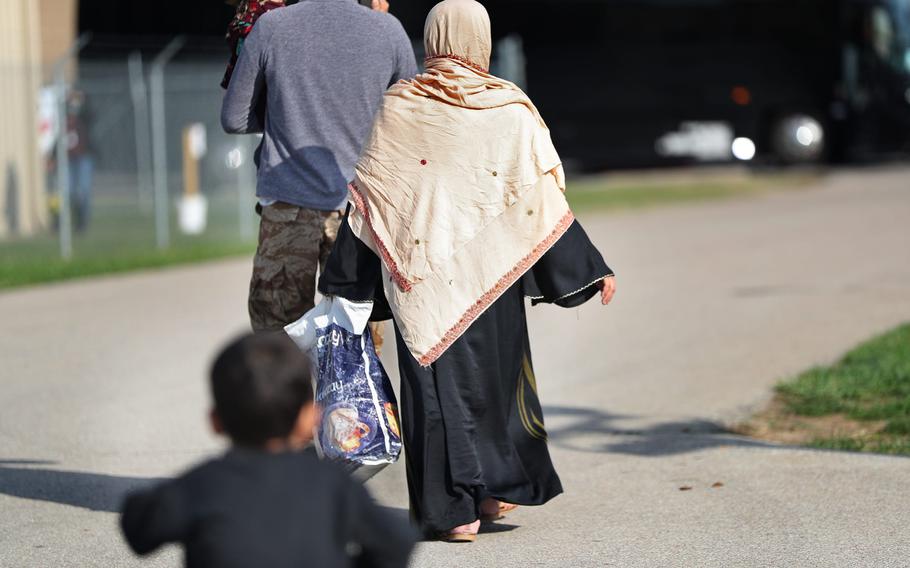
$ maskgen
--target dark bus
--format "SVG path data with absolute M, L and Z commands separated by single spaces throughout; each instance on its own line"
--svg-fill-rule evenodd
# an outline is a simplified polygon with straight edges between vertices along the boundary
M 740 160 L 787 163 L 864 160 L 910 151 L 910 0 L 501 0 L 484 2 L 492 14 L 496 35 L 522 38 L 528 91 L 551 126 L 556 144 L 567 160 L 586 170 Z M 415 38 L 420 36 L 421 17 L 433 2 L 420 7 L 399 0 L 398 7 L 410 4 L 403 17 Z
M 910 153 L 910 0 L 481 0 L 491 13 L 499 47 L 494 71 L 525 85 L 552 129 L 555 142 L 567 163 L 583 170 L 736 161 L 799 163 L 872 160 Z M 96 39 L 83 55 L 107 57 L 113 34 L 125 34 L 131 39 L 146 34 L 169 36 L 182 33 L 210 38 L 212 59 L 219 67 L 224 60 L 223 31 L 232 11 L 221 2 L 192 2 L 179 19 L 154 19 L 155 3 L 137 3 L 114 0 L 82 0 L 80 11 L 81 29 L 94 31 Z M 437 0 L 392 0 L 392 9 L 419 45 L 426 15 Z

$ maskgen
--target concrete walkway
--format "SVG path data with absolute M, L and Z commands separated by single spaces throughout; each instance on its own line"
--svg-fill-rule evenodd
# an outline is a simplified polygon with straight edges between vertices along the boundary
M 414 560 L 415 567 L 895 566 L 910 566 L 910 459 L 816 451 L 774 446 L 724 434 L 722 428 L 768 400 L 774 382 L 816 364 L 829 362 L 860 341 L 910 319 L 910 169 L 837 172 L 812 189 L 741 200 L 581 218 L 620 278 L 616 304 L 606 310 L 593 303 L 571 312 L 545 306 L 530 311 L 535 361 L 556 463 L 567 492 L 545 508 L 520 510 L 474 545 L 423 544 Z M 244 327 L 248 260 L 74 283 L 0 294 L 0 567 L 175 566 L 180 555 L 172 549 L 145 563 L 132 558 L 118 537 L 115 512 L 126 489 L 172 474 L 220 447 L 206 431 L 205 370 L 216 347 Z M 379 500 L 402 511 L 407 505 L 402 466 L 385 471 L 369 484 Z

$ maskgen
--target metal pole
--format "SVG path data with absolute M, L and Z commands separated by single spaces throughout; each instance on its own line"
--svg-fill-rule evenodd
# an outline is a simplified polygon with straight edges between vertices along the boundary
M 133 106 L 135 141 L 137 164 L 137 195 L 140 208 L 144 210 L 146 203 L 150 203 L 149 199 L 152 193 L 151 166 L 151 135 L 149 129 L 149 114 L 147 88 L 144 72 L 144 66 L 141 52 L 137 50 L 128 57 L 131 97 Z
M 254 235 L 253 220 L 251 212 L 253 203 L 250 197 L 255 195 L 256 187 L 256 167 L 254 162 L 255 144 L 258 139 L 256 136 L 240 136 L 240 146 L 242 161 L 238 169 L 238 207 L 240 234 L 244 241 L 252 239 Z
M 168 185 L 166 123 L 165 104 L 164 71 L 166 66 L 186 43 L 185 36 L 177 36 L 156 57 L 152 64 L 150 74 L 151 108 L 152 128 L 153 175 L 155 208 L 156 244 L 159 249 L 167 249 L 170 245 L 170 209 Z
M 67 261 L 73 258 L 72 231 L 71 192 L 68 135 L 67 88 L 66 67 L 70 60 L 78 54 L 91 41 L 91 34 L 85 32 L 75 41 L 65 53 L 53 63 L 53 77 L 56 84 L 57 106 L 57 137 L 56 150 L 57 172 L 57 182 L 59 198 L 59 215 L 58 226 L 60 250 L 61 257 Z
M 73 257 L 72 238 L 72 221 L 70 201 L 71 184 L 70 179 L 68 135 L 67 96 L 66 74 L 64 65 L 59 65 L 56 70 L 56 76 L 58 127 L 58 134 L 56 146 L 56 156 L 57 166 L 56 170 L 59 201 L 58 224 L 60 251 L 61 257 L 65 260 L 69 260 Z

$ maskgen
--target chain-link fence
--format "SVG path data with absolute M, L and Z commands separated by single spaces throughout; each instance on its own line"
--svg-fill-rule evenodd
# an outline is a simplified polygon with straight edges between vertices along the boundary
M 6 179 L 4 188 L 5 234 L 0 240 L 0 255 L 5 273 L 18 266 L 25 270 L 62 257 L 82 262 L 91 260 L 128 263 L 132 257 L 151 255 L 205 257 L 249 249 L 255 241 L 255 172 L 251 157 L 258 138 L 225 135 L 219 123 L 224 65 L 217 61 L 169 62 L 164 58 L 144 57 L 137 52 L 119 59 L 81 61 L 54 74 L 53 70 L 5 70 L 5 77 L 19 72 L 41 80 L 37 95 L 38 143 L 44 178 L 25 185 L 18 180 Z M 37 230 L 17 231 L 17 201 L 37 198 L 45 209 Z
M 126 62 L 95 62 L 81 65 L 78 87 L 84 95 L 91 158 L 94 163 L 98 223 L 105 203 L 118 203 L 123 214 L 126 207 L 149 221 L 150 241 L 162 247 L 179 244 L 190 237 L 248 240 L 252 238 L 255 173 L 249 157 L 257 140 L 224 134 L 220 128 L 219 115 L 223 92 L 219 86 L 224 68 L 215 64 L 173 63 L 165 69 L 161 80 L 157 81 L 154 65 L 144 65 L 137 56 Z M 167 208 L 161 208 L 156 196 L 165 196 Z

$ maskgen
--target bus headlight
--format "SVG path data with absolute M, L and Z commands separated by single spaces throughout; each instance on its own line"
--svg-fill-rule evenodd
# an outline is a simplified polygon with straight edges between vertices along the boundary
M 750 138 L 742 137 L 738 137 L 733 140 L 731 148 L 733 156 L 737 159 L 744 161 L 750 161 L 756 156 L 756 145 Z
M 772 132 L 772 142 L 774 150 L 778 157 L 786 162 L 795 163 L 806 163 L 818 161 L 823 155 L 825 139 L 825 134 L 822 124 L 812 116 L 800 114 L 793 114 L 780 119 L 775 125 Z

